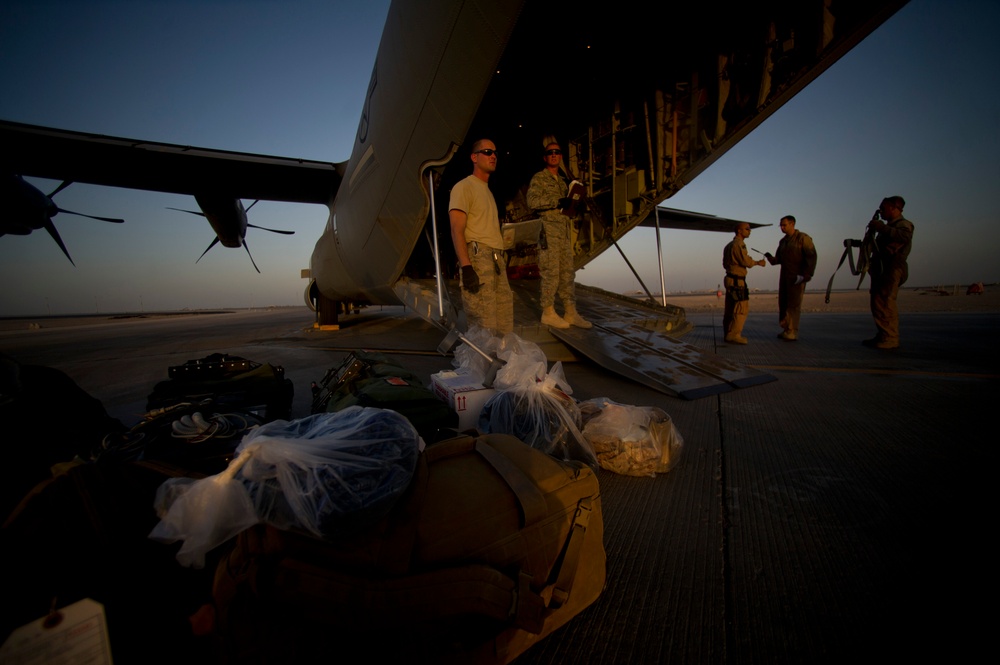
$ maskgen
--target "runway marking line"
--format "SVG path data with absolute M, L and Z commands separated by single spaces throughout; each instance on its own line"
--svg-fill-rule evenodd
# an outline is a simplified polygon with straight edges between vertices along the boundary
M 805 372 L 810 371 L 836 373 L 875 374 L 929 376 L 951 378 L 999 379 L 1000 375 L 959 372 L 951 372 L 868 368 L 844 368 L 776 365 L 747 365 L 757 369 L 769 371 L 798 371 Z

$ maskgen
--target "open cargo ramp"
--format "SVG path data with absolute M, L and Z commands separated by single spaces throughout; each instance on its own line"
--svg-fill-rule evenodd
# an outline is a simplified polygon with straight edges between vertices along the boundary
M 676 336 L 657 328 L 656 319 L 650 317 L 650 313 L 662 308 L 622 298 L 577 285 L 577 310 L 595 326 L 587 330 L 574 327 L 567 329 L 550 329 L 551 334 L 579 354 L 608 369 L 637 382 L 670 395 L 687 399 L 695 399 L 774 381 L 774 376 L 734 363 L 681 341 Z M 684 332 L 690 331 L 690 324 L 685 320 Z
M 681 341 L 677 338 L 692 329 L 681 307 L 651 303 L 576 284 L 577 310 L 595 326 L 588 330 L 574 328 L 559 330 L 541 325 L 537 280 L 510 280 L 514 298 L 515 333 L 541 347 L 550 361 L 574 360 L 582 356 L 613 372 L 669 395 L 687 399 L 695 399 L 774 381 L 773 376 L 729 361 Z M 418 280 L 403 278 L 395 286 L 397 296 L 423 318 L 447 331 L 449 314 L 454 318 L 460 310 L 451 303 L 462 303 L 457 280 L 447 280 L 447 289 L 444 295 L 444 320 L 440 314 L 435 280 Z M 465 330 L 464 316 L 458 316 L 458 329 Z

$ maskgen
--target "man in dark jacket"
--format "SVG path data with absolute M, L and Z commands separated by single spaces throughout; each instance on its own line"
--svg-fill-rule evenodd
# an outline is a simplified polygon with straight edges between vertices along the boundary
M 817 259 L 817 255 L 811 236 L 796 230 L 796 219 L 788 214 L 780 220 L 780 229 L 785 235 L 780 241 L 774 257 L 768 253 L 764 255 L 771 265 L 780 265 L 779 290 L 779 323 L 784 330 L 777 336 L 786 341 L 797 341 L 802 302 L 806 283 L 810 281 L 815 271 Z

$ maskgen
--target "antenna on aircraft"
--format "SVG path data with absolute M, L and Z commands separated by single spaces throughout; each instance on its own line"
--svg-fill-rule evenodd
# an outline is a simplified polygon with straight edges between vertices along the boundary
M 11 210 L 0 222 L 0 236 L 7 234 L 20 235 L 27 235 L 36 230 L 44 228 L 57 244 L 70 262 L 76 266 L 51 218 L 59 213 L 70 214 L 113 223 L 124 223 L 124 219 L 95 216 L 59 208 L 52 199 L 58 193 L 73 183 L 69 180 L 62 182 L 57 188 L 47 195 L 28 183 L 19 175 L 3 176 L 3 182 L 0 186 L 0 200 L 11 205 Z

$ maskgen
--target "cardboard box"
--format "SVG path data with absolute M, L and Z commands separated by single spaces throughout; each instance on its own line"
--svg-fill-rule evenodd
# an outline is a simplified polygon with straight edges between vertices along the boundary
M 458 426 L 460 430 L 477 428 L 479 416 L 484 405 L 497 391 L 492 388 L 485 388 L 482 384 L 482 377 L 466 369 L 455 369 L 442 371 L 431 376 L 431 389 L 433 393 L 448 404 L 459 416 Z

